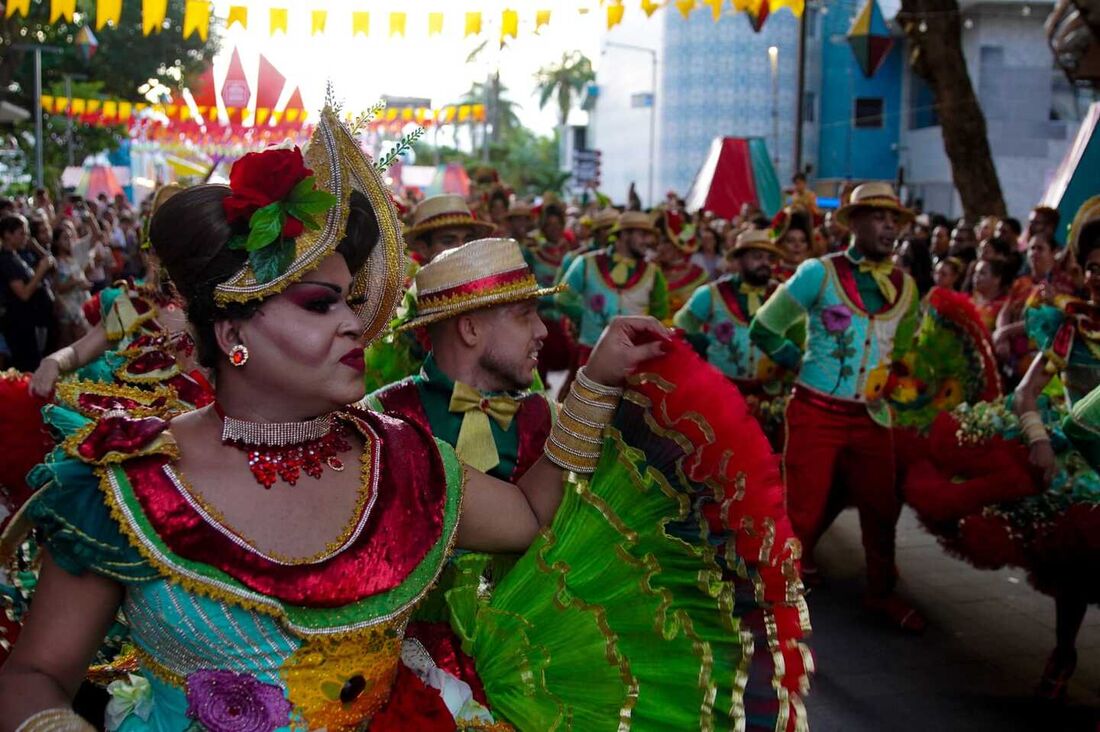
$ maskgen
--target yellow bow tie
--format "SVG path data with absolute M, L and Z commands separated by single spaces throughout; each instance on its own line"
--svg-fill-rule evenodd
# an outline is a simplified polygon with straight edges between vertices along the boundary
M 624 284 L 629 278 L 636 261 L 633 257 L 628 256 L 613 252 L 612 257 L 613 265 L 610 275 L 613 282 L 618 285 Z
M 889 259 L 878 261 L 864 259 L 858 262 L 858 271 L 870 274 L 888 303 L 893 303 L 897 297 L 897 290 L 889 275 L 894 270 L 894 263 Z
M 748 308 L 748 316 L 752 317 L 761 306 L 766 292 L 766 286 L 755 286 L 742 282 L 740 285 L 739 290 L 742 294 L 746 295 Z
M 449 402 L 449 412 L 464 414 L 455 449 L 460 460 L 480 471 L 485 472 L 497 466 L 500 460 L 489 422 L 491 416 L 504 431 L 508 429 L 518 409 L 517 400 L 507 396 L 486 397 L 472 387 L 462 382 L 456 382 Z

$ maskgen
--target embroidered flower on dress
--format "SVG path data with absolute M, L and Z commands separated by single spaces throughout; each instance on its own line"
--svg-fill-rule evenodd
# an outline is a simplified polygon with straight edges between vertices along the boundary
M 589 300 L 589 305 L 590 309 L 597 313 L 602 312 L 606 304 L 606 300 L 603 294 L 597 293 L 592 296 Z
M 263 683 L 249 674 L 239 674 L 226 670 L 199 670 L 189 675 L 186 682 L 188 706 L 187 716 L 212 732 L 270 732 L 289 724 L 292 707 L 279 687 Z
M 725 321 L 716 325 L 713 332 L 717 341 L 723 344 L 728 344 L 733 336 L 734 330 L 733 324 L 727 321 Z
M 110 683 L 107 687 L 107 691 L 111 697 L 105 711 L 105 728 L 110 732 L 118 729 L 128 716 L 132 714 L 147 722 L 153 709 L 152 690 L 148 680 L 135 674 L 128 674 L 126 680 L 119 679 Z
M 821 314 L 821 318 L 827 332 L 832 333 L 838 333 L 847 330 L 851 324 L 852 314 L 850 310 L 844 305 L 834 305 L 824 309 Z

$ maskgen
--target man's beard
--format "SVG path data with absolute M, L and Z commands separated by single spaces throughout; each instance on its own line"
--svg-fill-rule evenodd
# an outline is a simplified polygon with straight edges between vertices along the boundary
M 742 274 L 744 280 L 747 284 L 755 286 L 762 286 L 767 284 L 771 278 L 771 268 L 760 267 L 752 270 L 745 270 Z
M 507 363 L 492 350 L 488 350 L 479 358 L 478 367 L 501 386 L 500 391 L 521 391 L 530 388 L 533 382 L 532 372 L 525 372 L 523 366 Z

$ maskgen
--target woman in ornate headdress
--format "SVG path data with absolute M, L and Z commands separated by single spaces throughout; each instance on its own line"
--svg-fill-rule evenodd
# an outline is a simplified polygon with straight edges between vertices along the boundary
M 611 323 L 566 399 L 540 459 L 515 487 L 460 466 L 451 449 L 411 423 L 361 410 L 363 346 L 384 328 L 400 295 L 402 246 L 398 222 L 381 177 L 331 110 L 325 110 L 306 154 L 282 148 L 243 157 L 233 168 L 229 186 L 194 187 L 168 200 L 154 217 L 149 238 L 184 296 L 200 359 L 216 376 L 215 403 L 168 419 L 155 394 L 85 400 L 79 390 L 46 411 L 49 424 L 67 437 L 31 477 L 38 488 L 11 531 L 35 524 L 48 549 L 29 620 L 0 677 L 0 730 L 89 730 L 67 705 L 90 657 L 120 607 L 128 622 L 140 673 L 110 685 L 109 730 L 352 730 L 494 728 L 493 715 L 524 729 L 616 726 L 805 729 L 801 701 L 811 663 L 799 639 L 808 628 L 798 580 L 798 546 L 785 519 L 777 465 L 738 397 L 650 318 L 622 318 Z M 439 575 L 452 548 L 519 552 L 531 547 L 495 589 L 459 580 L 447 594 L 457 632 L 478 666 L 454 648 L 444 659 L 403 636 L 409 615 Z M 563 471 L 592 476 L 562 497 Z M 623 376 L 646 360 L 624 395 Z
M 1054 596 L 1056 603 L 1056 644 L 1045 669 L 1037 692 L 1047 698 L 1062 698 L 1076 663 L 1075 640 L 1088 604 L 1100 602 L 1100 448 L 1096 437 L 1100 430 L 1100 198 L 1088 199 L 1078 212 L 1070 232 L 1070 249 L 1084 273 L 1088 301 L 1055 294 L 1053 287 L 1046 298 L 1033 298 L 1024 313 L 1030 338 L 1042 348 L 1013 395 L 1002 401 L 983 402 L 941 415 L 932 425 L 928 460 L 910 469 L 905 488 L 906 497 L 923 521 L 950 548 L 979 568 L 994 568 L 1013 564 L 1027 569 L 1036 588 Z

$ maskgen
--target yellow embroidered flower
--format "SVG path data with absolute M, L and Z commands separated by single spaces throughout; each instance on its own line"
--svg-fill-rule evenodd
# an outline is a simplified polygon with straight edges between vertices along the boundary
M 899 404 L 909 404 L 916 400 L 920 393 L 920 384 L 918 380 L 912 377 L 901 377 L 896 380 L 897 383 L 889 397 Z
M 402 616 L 390 623 L 368 628 L 359 633 L 309 639 L 284 663 L 281 674 L 286 684 L 289 698 L 309 729 L 326 729 L 330 732 L 350 732 L 361 728 L 381 707 L 389 695 L 397 665 L 400 661 Z
M 932 404 L 937 410 L 944 411 L 952 410 L 962 402 L 963 398 L 963 391 L 962 386 L 958 379 L 952 378 L 947 378 L 941 385 L 933 399 Z
M 762 356 L 757 363 L 756 378 L 764 382 L 776 380 L 779 377 L 780 369 L 776 363 L 766 356 Z
M 887 383 L 890 376 L 889 368 L 885 365 L 880 365 L 868 373 L 864 388 L 864 396 L 869 401 L 874 401 L 883 398 Z

